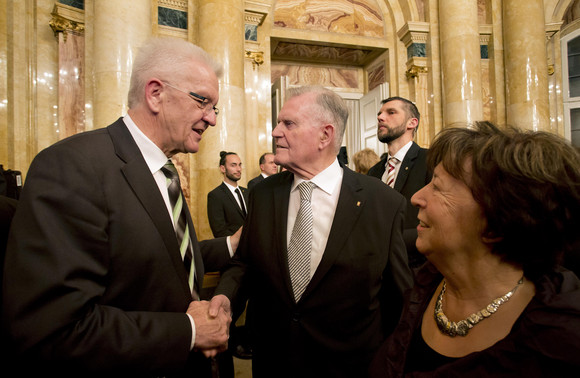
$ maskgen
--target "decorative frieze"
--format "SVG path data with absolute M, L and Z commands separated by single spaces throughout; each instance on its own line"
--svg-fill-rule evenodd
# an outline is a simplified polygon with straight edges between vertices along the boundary
M 63 40 L 66 42 L 68 32 L 83 33 L 85 28 L 84 25 L 84 10 L 56 2 L 54 6 L 52 13 L 51 11 L 52 18 L 49 22 L 49 25 L 58 39 L 58 33 L 63 33 Z

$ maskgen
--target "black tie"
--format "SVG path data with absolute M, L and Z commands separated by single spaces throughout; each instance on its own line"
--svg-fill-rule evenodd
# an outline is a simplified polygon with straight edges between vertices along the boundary
M 236 188 L 235 191 L 238 197 L 238 199 L 240 203 L 242 212 L 244 217 L 246 217 L 247 214 L 243 199 L 240 191 L 239 188 Z

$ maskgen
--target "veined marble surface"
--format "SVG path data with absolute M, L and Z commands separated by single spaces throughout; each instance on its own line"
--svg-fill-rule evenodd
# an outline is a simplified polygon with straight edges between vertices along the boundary
M 324 0 L 278 0 L 275 5 L 274 20 L 274 25 L 278 27 L 349 34 L 371 37 L 384 37 L 384 22 L 380 8 L 375 0 L 362 0 L 354 2 L 347 0 L 336 0 L 331 2 Z

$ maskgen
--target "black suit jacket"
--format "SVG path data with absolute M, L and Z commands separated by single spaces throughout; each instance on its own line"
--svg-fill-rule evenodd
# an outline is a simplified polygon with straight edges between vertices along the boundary
M 404 237 L 410 266 L 414 268 L 422 264 L 426 260 L 418 251 L 415 244 L 417 237 L 417 226 L 419 222 L 417 218 L 418 212 L 418 208 L 412 205 L 411 198 L 415 193 L 426 185 L 431 181 L 432 173 L 427 168 L 426 162 L 427 150 L 413 142 L 403 160 L 395 182 L 394 189 L 402 194 L 407 199 L 407 205 L 404 229 Z M 382 160 L 369 169 L 368 175 L 381 179 L 385 171 L 385 165 L 389 156 L 385 156 Z
M 109 127 L 76 135 L 41 151 L 31 164 L 12 226 L 7 249 L 4 292 L 5 321 L 16 349 L 25 363 L 17 367 L 19 372 L 29 368 L 62 376 L 129 376 L 209 374 L 209 362 L 200 353 L 190 353 L 191 327 L 186 311 L 192 299 L 172 222 L 158 187 L 143 157 L 123 121 L 119 119 Z M 198 243 L 189 212 L 187 216 L 193 245 L 198 287 L 202 285 L 205 258 L 206 268 L 218 270 L 229 258 L 225 238 Z
M 218 237 L 229 236 L 233 234 L 243 225 L 245 217 L 236 199 L 224 182 L 207 194 L 207 210 L 209 223 L 214 237 Z M 238 186 L 241 192 L 247 207 L 248 201 L 248 191 L 245 187 Z
M 252 307 L 250 326 L 253 339 L 253 378 L 271 377 L 274 370 L 277 377 L 363 377 L 371 359 L 383 339 L 397 323 L 402 306 L 402 292 L 412 285 L 412 275 L 407 264 L 402 231 L 406 201 L 400 194 L 376 180 L 344 168 L 344 176 L 335 215 L 323 257 L 318 268 L 299 302 L 295 303 L 290 282 L 287 258 L 287 215 L 293 173 L 284 172 L 268 177 L 250 192 L 250 210 L 243 229 L 240 245 L 228 269 L 221 278 L 215 293 L 236 298 L 240 287 L 249 288 L 249 296 Z
M 252 179 L 248 182 L 248 190 L 251 190 L 255 185 L 264 180 L 264 176 L 261 174 L 258 175 L 258 176 Z

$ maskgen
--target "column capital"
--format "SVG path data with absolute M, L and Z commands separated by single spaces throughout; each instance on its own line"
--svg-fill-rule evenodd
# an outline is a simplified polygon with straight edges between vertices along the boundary
M 427 58 L 421 57 L 412 57 L 407 63 L 407 69 L 405 73 L 407 79 L 412 79 L 417 78 L 421 74 L 427 74 L 428 72 L 427 62 Z
M 67 32 L 75 32 L 80 33 L 84 32 L 84 10 L 56 2 L 54 6 L 52 13 L 51 11 L 52 18 L 49 22 L 49 25 L 54 33 L 55 37 L 58 37 L 58 33 L 63 33 L 63 38 L 66 43 Z
M 404 26 L 400 28 L 397 34 L 400 40 L 404 43 L 405 47 L 409 47 L 413 43 L 426 43 L 429 32 L 429 23 L 425 22 L 418 22 L 408 21 Z

